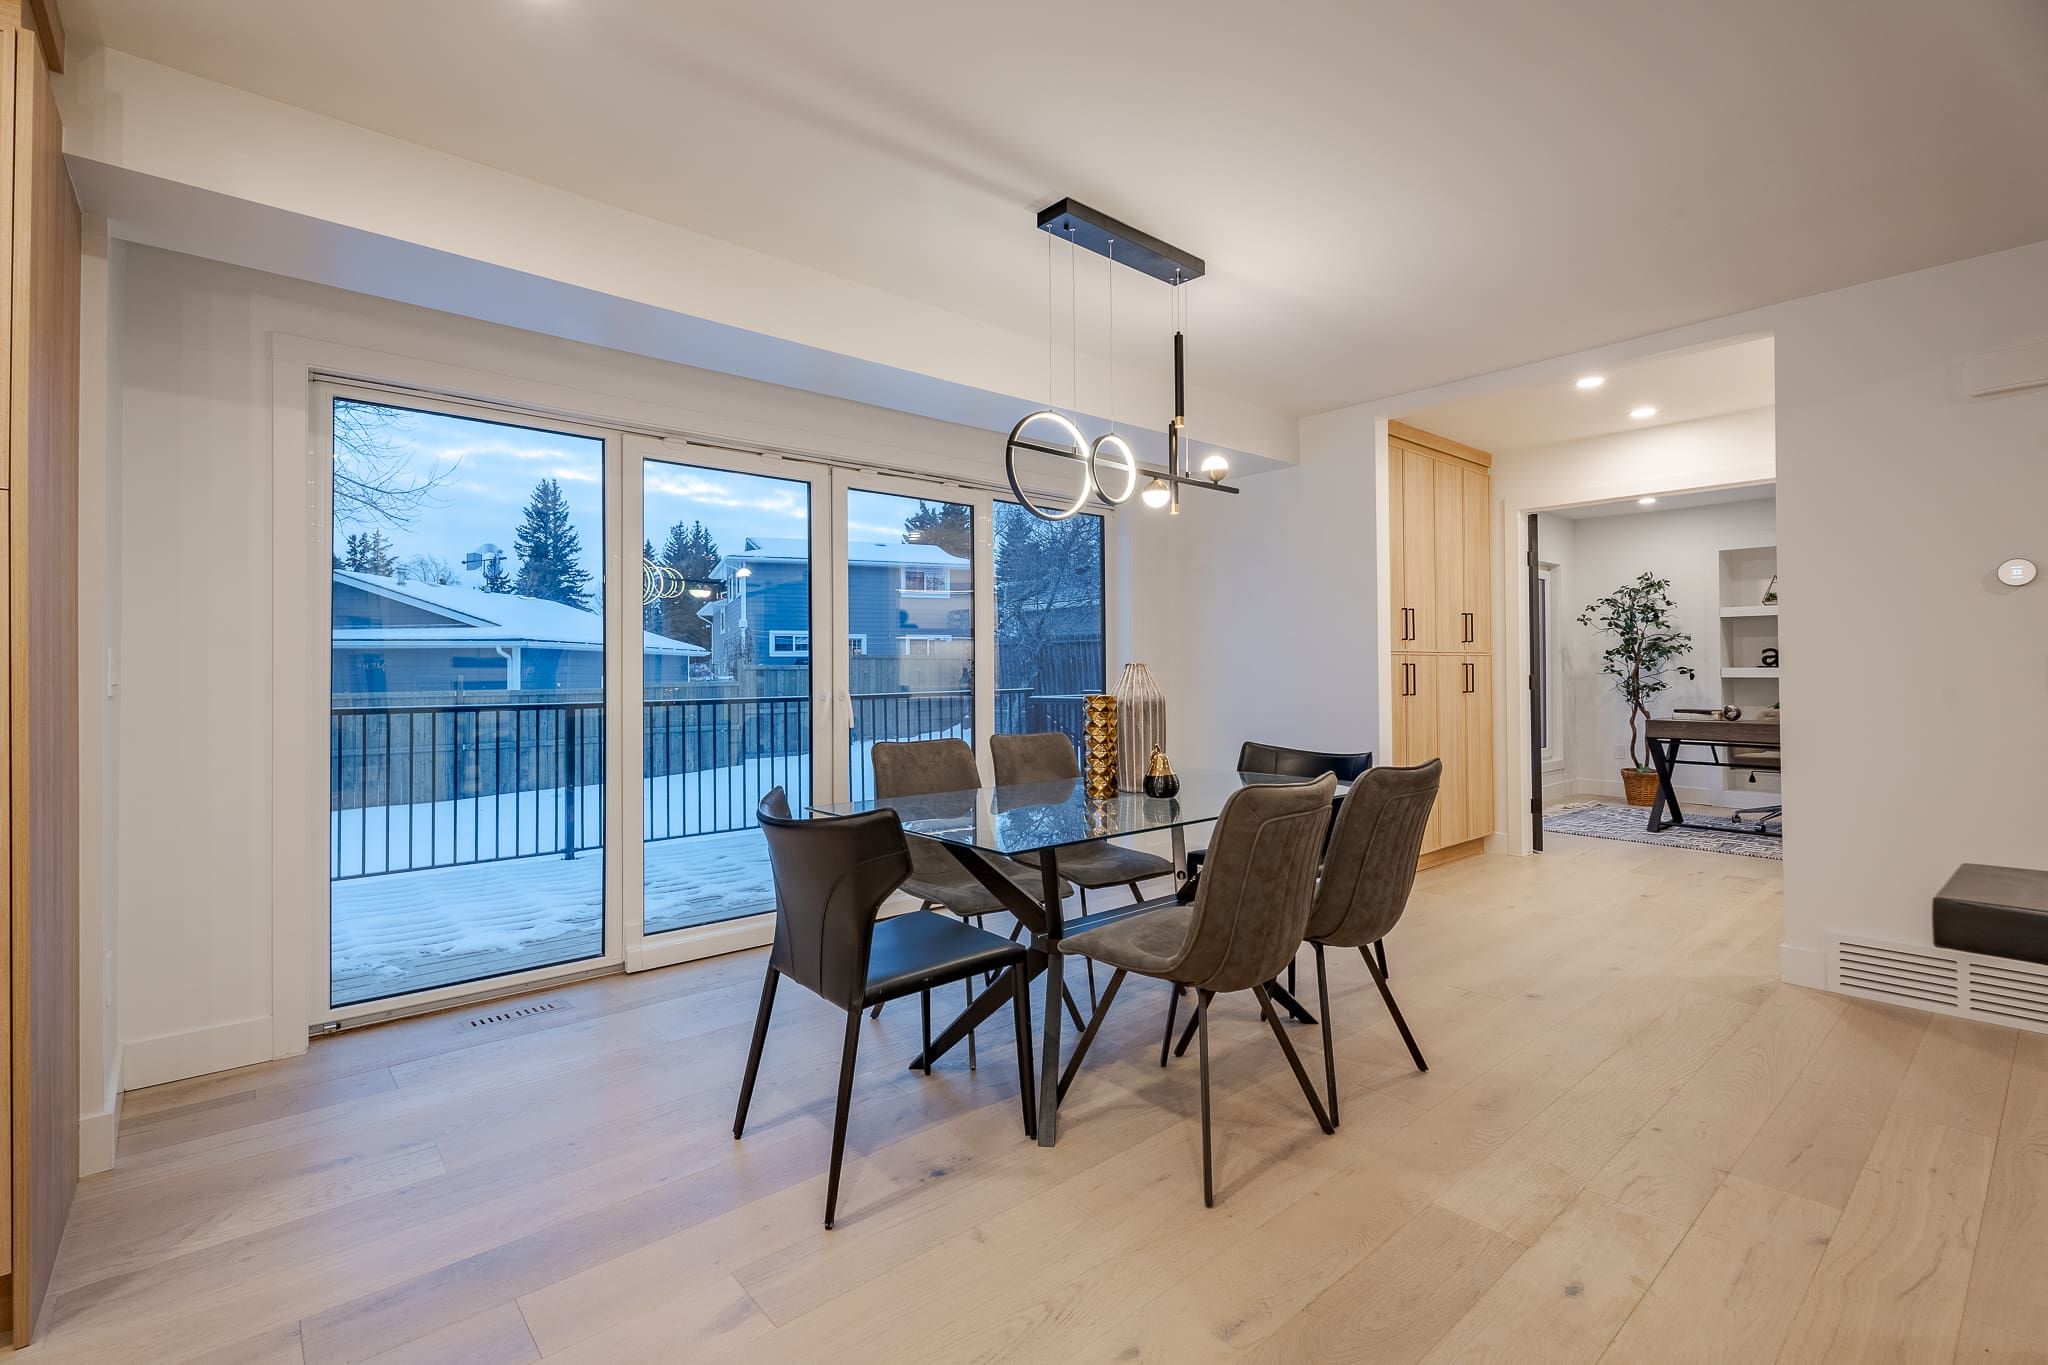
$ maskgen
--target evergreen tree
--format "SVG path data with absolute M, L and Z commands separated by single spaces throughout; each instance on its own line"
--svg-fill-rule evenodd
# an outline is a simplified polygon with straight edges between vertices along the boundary
M 701 521 L 694 521 L 687 526 L 680 522 L 671 527 L 665 539 L 660 561 L 688 581 L 709 580 L 721 556 L 715 539 Z M 661 601 L 662 617 L 656 632 L 669 638 L 710 648 L 711 623 L 699 615 L 704 600 L 686 595 Z
M 515 550 L 521 561 L 515 589 L 522 595 L 557 602 L 584 610 L 591 610 L 590 574 L 582 567 L 580 537 L 571 523 L 568 502 L 557 479 L 541 479 L 527 505 L 522 523 L 515 534 Z
M 662 599 L 643 600 L 643 629 L 651 633 L 661 634 L 662 618 Z M 649 564 L 654 563 L 654 549 L 651 540 L 643 539 L 643 562 Z M 643 583 L 647 580 L 643 573 Z
M 504 594 L 513 592 L 513 583 L 510 575 L 505 572 L 502 557 L 489 557 L 484 562 L 481 589 L 486 592 Z
M 400 567 L 393 544 L 381 531 L 373 529 L 365 532 L 350 534 L 346 541 L 342 567 L 351 571 L 382 576 L 396 576 Z
M 904 530 L 906 543 L 932 544 L 961 559 L 971 561 L 973 554 L 972 512 L 970 506 L 945 502 L 932 504 L 920 500 L 916 511 L 906 518 Z

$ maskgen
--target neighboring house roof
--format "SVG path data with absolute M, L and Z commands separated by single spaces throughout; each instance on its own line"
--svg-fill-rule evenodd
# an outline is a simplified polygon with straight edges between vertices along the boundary
M 938 545 L 900 542 L 851 541 L 847 547 L 847 563 L 858 566 L 903 566 L 922 565 L 952 568 L 969 568 L 969 561 L 951 554 Z M 712 572 L 715 577 L 727 576 L 742 563 L 784 562 L 807 563 L 811 558 L 809 542 L 803 538 L 747 537 L 743 549 L 724 555 Z
M 603 644 L 603 618 L 598 614 L 543 599 L 489 592 L 464 586 L 429 584 L 339 569 L 333 571 L 334 582 L 398 602 L 442 618 L 427 625 L 334 629 L 335 643 L 478 646 L 530 646 L 599 649 Z M 643 631 L 646 652 L 701 657 L 710 654 L 704 647 Z

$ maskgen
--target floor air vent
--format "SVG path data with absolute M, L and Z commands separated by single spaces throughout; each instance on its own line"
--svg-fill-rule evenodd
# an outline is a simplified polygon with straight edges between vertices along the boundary
M 1840 984 L 1863 992 L 1926 1006 L 1957 1008 L 1962 1002 L 1958 965 L 1955 959 L 1881 944 L 1843 940 L 1839 944 L 1837 967 Z
M 2048 1034 L 2048 966 L 1961 952 L 1928 945 L 1908 945 L 1835 937 L 1829 946 L 1828 987 L 1844 993 Z
M 517 1007 L 474 1018 L 468 1021 L 471 1027 L 480 1027 L 493 1025 L 524 1017 L 559 1010 L 560 1003 L 551 1001 Z

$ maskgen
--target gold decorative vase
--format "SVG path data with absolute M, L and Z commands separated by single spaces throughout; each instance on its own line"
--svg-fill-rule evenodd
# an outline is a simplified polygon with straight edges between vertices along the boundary
M 1119 787 L 1118 752 L 1118 700 L 1113 694 L 1090 694 L 1084 698 L 1083 758 L 1083 779 L 1086 796 L 1097 801 L 1116 797 Z

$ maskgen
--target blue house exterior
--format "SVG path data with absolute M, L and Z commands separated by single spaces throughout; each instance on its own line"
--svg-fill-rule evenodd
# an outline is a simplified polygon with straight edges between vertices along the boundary
M 848 648 L 853 654 L 882 658 L 942 657 L 956 652 L 964 659 L 971 649 L 973 593 L 970 562 L 932 544 L 857 542 L 848 547 Z M 726 675 L 740 665 L 770 666 L 807 664 L 812 655 L 809 546 L 802 540 L 749 537 L 742 549 L 724 556 L 712 573 L 724 586 L 724 598 L 706 604 L 699 614 L 711 622 L 713 670 Z
M 527 691 L 594 690 L 603 687 L 603 620 L 600 615 L 555 602 L 453 585 L 429 584 L 337 569 L 332 573 L 332 692 L 347 696 Z M 692 663 L 708 654 L 701 646 L 644 632 L 645 679 L 649 686 L 688 682 Z

